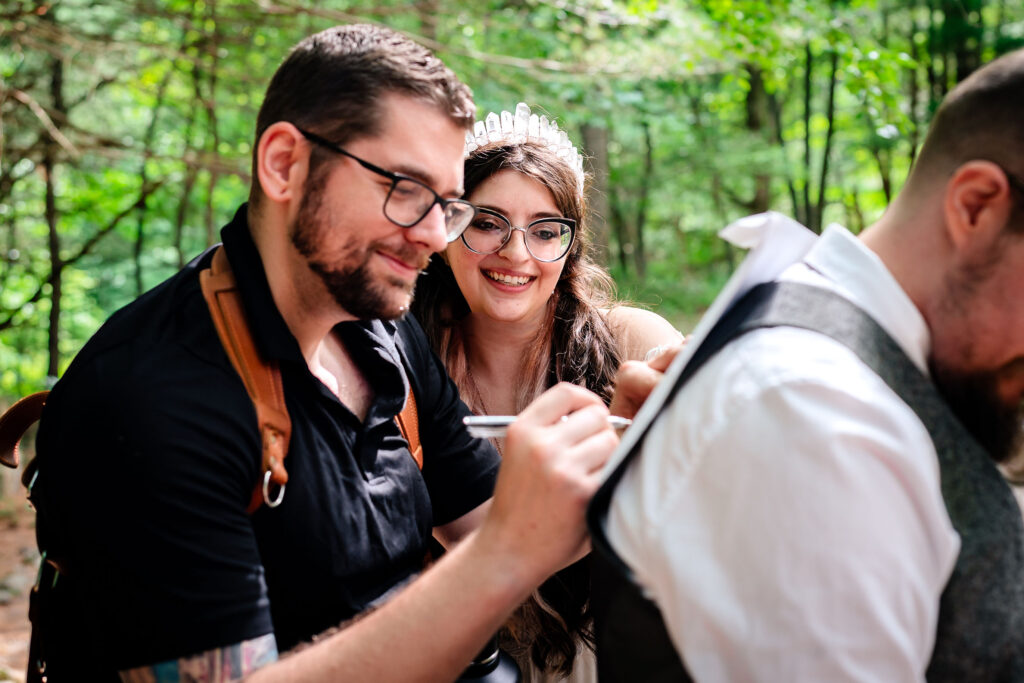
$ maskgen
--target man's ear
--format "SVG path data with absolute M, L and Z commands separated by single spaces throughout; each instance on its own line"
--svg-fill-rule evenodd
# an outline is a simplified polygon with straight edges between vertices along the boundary
M 1000 236 L 1013 208 L 1012 190 L 1005 173 L 999 165 L 989 161 L 975 160 L 965 163 L 956 169 L 947 184 L 943 206 L 947 232 L 956 250 L 965 256 L 978 249 L 986 249 Z
M 271 201 L 283 203 L 299 198 L 307 174 L 309 157 L 308 144 L 303 136 L 294 125 L 288 122 L 280 121 L 273 124 L 266 129 L 258 141 L 256 170 L 260 185 L 266 198 Z

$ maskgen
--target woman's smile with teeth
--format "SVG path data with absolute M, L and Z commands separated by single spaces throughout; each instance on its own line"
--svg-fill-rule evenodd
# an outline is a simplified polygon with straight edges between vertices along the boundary
M 531 276 L 519 276 L 487 270 L 482 271 L 487 278 L 506 285 L 518 286 L 526 284 L 534 278 Z

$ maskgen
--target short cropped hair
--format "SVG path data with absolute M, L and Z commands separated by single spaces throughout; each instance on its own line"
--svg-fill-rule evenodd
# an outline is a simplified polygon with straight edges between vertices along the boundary
M 389 94 L 401 94 L 419 98 L 434 105 L 460 127 L 468 129 L 473 124 L 475 109 L 470 89 L 429 50 L 390 29 L 373 25 L 359 24 L 333 27 L 306 38 L 295 46 L 273 76 L 258 115 L 252 161 L 253 173 L 250 200 L 255 206 L 263 196 L 256 173 L 259 140 L 269 126 L 279 121 L 287 121 L 341 145 L 354 139 L 377 134 L 380 126 L 380 99 Z M 310 175 L 325 157 L 314 152 L 310 164 Z
M 957 168 L 970 160 L 987 160 L 998 164 L 1018 177 L 1024 176 L 1024 48 L 1000 57 L 976 71 L 947 94 L 934 117 L 908 182 L 908 189 L 920 186 L 948 177 Z

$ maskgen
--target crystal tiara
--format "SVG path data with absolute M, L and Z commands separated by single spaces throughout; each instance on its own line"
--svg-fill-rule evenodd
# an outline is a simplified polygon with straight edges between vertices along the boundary
M 545 145 L 554 151 L 557 156 L 568 164 L 576 176 L 579 193 L 583 194 L 584 180 L 583 159 L 565 131 L 559 129 L 557 123 L 548 120 L 547 116 L 536 116 L 526 103 L 519 102 L 513 114 L 506 110 L 499 113 L 491 112 L 481 121 L 476 122 L 472 131 L 467 131 L 465 141 L 465 152 L 466 156 L 478 148 L 492 143 L 501 142 L 514 144 L 528 141 Z

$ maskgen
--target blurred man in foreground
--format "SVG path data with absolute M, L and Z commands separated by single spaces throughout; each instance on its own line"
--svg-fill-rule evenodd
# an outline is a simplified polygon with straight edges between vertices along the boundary
M 1024 366 L 1024 52 L 1018 51 L 983 67 L 948 95 L 938 112 L 906 186 L 879 221 L 858 238 L 833 225 L 819 238 L 775 215 L 760 216 L 731 227 L 754 250 L 627 433 L 609 477 L 590 507 L 595 549 L 602 558 L 594 576 L 601 681 L 949 681 L 1024 680 L 1024 530 L 1019 509 L 995 465 L 1011 456 L 1021 431 Z

